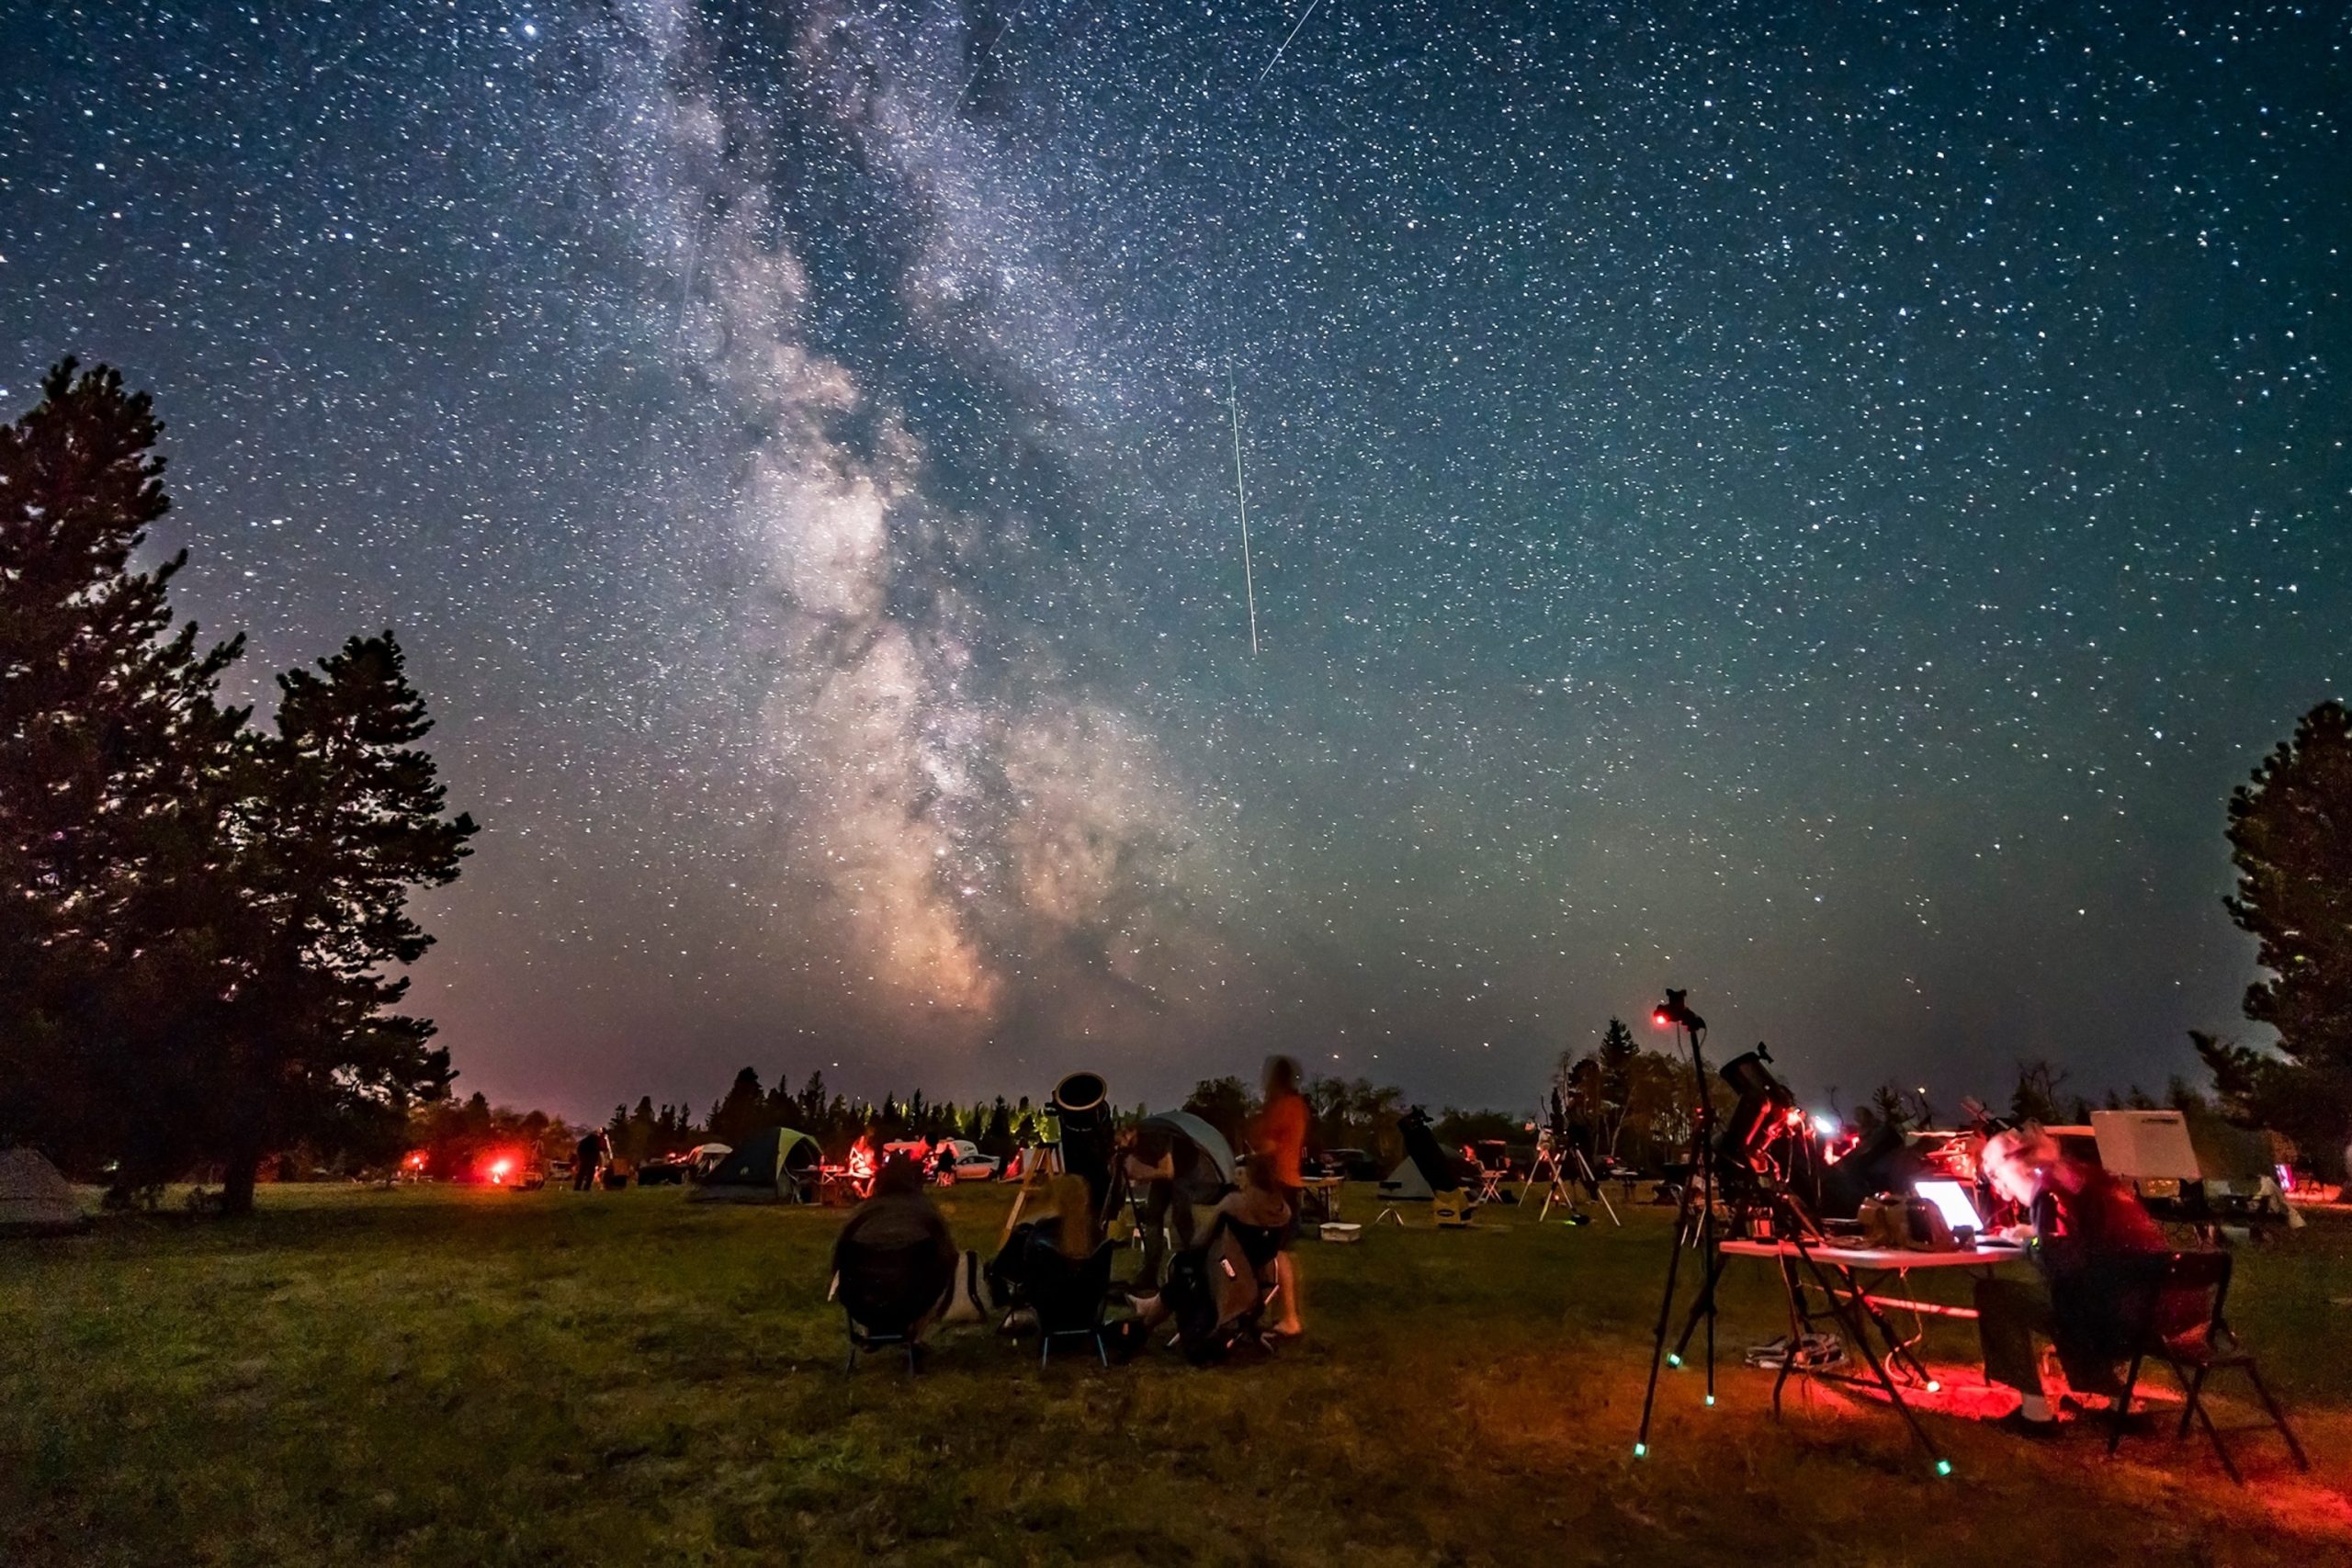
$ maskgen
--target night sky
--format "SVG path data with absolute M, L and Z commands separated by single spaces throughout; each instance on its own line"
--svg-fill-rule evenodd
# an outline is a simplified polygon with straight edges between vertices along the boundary
M 462 881 L 428 905 L 440 942 L 417 985 L 470 1089 L 577 1113 L 646 1093 L 707 1105 L 742 1063 L 861 1092 L 1035 1093 L 1084 1065 L 1133 1103 L 1287 1050 L 1437 1101 L 1532 1108 L 1556 1053 L 1684 986 L 1724 1047 L 1768 1038 L 1795 1084 L 1853 1104 L 1881 1079 L 2005 1100 L 2018 1056 L 2053 1056 L 2092 1094 L 2189 1068 L 2188 1027 L 2236 1032 L 2253 952 L 2225 917 L 2224 797 L 2267 747 L 2348 680 L 2352 30 L 2342 6 L 1734 5 L 1265 3 L 271 4 L 11 6 L 0 65 L 0 382 L 12 415 L 61 354 L 117 363 L 167 419 L 182 610 L 254 638 L 245 687 L 356 632 L 396 626 L 434 708 L 453 801 L 487 825 Z M 1238 406 L 1254 584 L 1245 585 L 1228 386 Z

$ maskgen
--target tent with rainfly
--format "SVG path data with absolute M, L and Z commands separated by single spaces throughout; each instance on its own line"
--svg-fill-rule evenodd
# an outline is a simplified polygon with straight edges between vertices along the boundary
M 62 1235 L 87 1229 L 90 1224 L 69 1183 L 48 1159 L 30 1148 L 0 1150 L 0 1235 Z
M 1408 1156 L 1399 1162 L 1387 1177 L 1379 1182 L 1377 1191 L 1385 1199 L 1416 1201 L 1428 1201 L 1432 1198 L 1434 1190 L 1418 1163 Z
M 741 1142 L 694 1190 L 690 1197 L 696 1201 L 803 1202 L 813 1201 L 821 1159 L 819 1145 L 805 1134 L 778 1126 L 763 1130 Z

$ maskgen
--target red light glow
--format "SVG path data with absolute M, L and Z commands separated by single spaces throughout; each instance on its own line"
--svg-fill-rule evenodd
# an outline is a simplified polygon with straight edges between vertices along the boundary
M 1653 1017 L 1653 1026 L 1658 1028 L 1665 1028 L 1668 1026 L 1671 1021 L 1664 1009 L 1654 1010 Z

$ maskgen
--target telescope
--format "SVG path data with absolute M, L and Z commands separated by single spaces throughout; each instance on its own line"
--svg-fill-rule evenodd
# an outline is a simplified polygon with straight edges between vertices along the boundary
M 1060 1156 L 1064 1171 L 1085 1179 L 1098 1227 L 1104 1214 L 1113 1181 L 1116 1129 L 1104 1078 L 1087 1070 L 1069 1073 L 1057 1084 L 1048 1100 L 1059 1122 Z
M 1802 1116 L 1795 1124 L 1789 1118 L 1797 1113 L 1797 1097 L 1773 1073 L 1770 1052 L 1758 1041 L 1756 1048 L 1724 1062 L 1716 1076 L 1741 1098 L 1724 1122 L 1724 1134 L 1714 1146 L 1714 1155 L 1728 1168 L 1760 1171 L 1769 1162 L 1769 1150 L 1780 1134 L 1802 1126 Z

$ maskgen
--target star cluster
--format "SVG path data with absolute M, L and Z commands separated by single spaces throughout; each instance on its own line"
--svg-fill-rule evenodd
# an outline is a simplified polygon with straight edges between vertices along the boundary
M 2222 798 L 2264 748 L 2339 683 L 2351 594 L 2346 28 L 2328 6 L 1712 5 L 1679 12 L 1395 0 L 1109 5 L 1099 0 L 297 4 L 42 6 L 0 68 L 0 376 L 14 408 L 60 353 L 119 363 L 168 419 L 186 609 L 254 636 L 247 682 L 385 623 L 411 646 L 456 798 L 487 822 L 418 987 L 473 1085 L 579 1111 L 650 1089 L 704 1100 L 741 1063 L 945 1095 L 1037 1088 L 1079 1064 L 1155 1100 L 1278 1047 L 1440 1100 L 1532 1104 L 1553 1058 L 1675 983 L 1733 1036 L 1767 1036 L 1799 1083 L 2001 1094 L 2017 1056 L 2054 1056 L 2095 1089 L 2184 1069 L 2188 1027 L 2230 1028 L 2251 957 L 2223 916 Z M 1260 649 L 1253 656 L 1236 497 L 1238 423 Z

